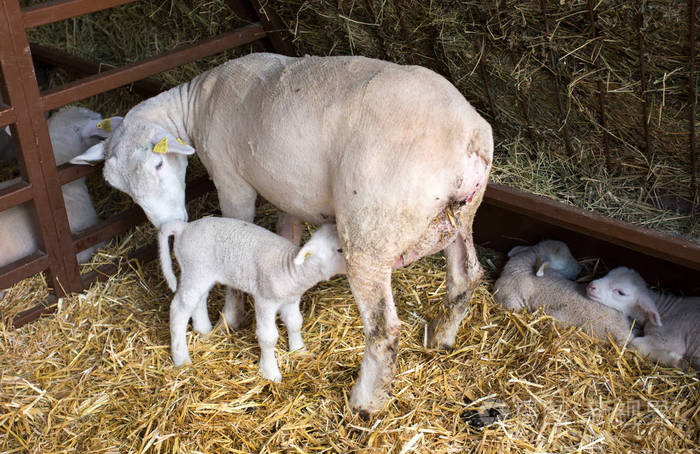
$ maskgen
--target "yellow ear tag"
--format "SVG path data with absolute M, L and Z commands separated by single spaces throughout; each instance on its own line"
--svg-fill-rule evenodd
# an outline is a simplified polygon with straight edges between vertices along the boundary
M 312 255 L 312 252 L 311 251 L 307 251 L 304 255 L 304 259 L 305 259 L 311 255 Z
M 168 149 L 167 141 L 167 137 L 163 137 L 159 142 L 155 144 L 152 151 L 155 153 L 163 154 L 167 153 Z
M 178 136 L 176 140 L 182 145 L 186 145 L 184 146 L 188 145 L 179 137 Z
M 108 119 L 104 119 L 98 123 L 97 123 L 96 127 L 99 129 L 103 130 L 106 132 L 112 132 L 112 122 L 111 118 L 106 118 Z

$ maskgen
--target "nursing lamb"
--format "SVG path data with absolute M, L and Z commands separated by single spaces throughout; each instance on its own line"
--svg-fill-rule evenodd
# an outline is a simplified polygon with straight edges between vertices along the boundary
M 363 414 L 381 409 L 388 398 L 395 369 L 400 327 L 391 290 L 391 270 L 443 249 L 447 257 L 447 298 L 429 329 L 428 344 L 435 347 L 451 347 L 482 273 L 472 240 L 472 220 L 485 191 L 493 155 L 492 128 L 445 78 L 427 69 L 359 57 L 291 57 L 262 53 L 232 60 L 134 107 L 125 117 L 123 125 L 106 143 L 92 148 L 72 162 L 86 163 L 105 159 L 104 176 L 110 184 L 132 196 L 157 228 L 172 220 L 186 220 L 184 180 L 188 156 L 196 152 L 216 186 L 223 216 L 252 221 L 258 193 L 288 215 L 316 224 L 336 222 L 346 258 L 348 280 L 363 322 L 366 345 L 359 376 L 350 396 L 350 405 Z M 242 297 L 228 293 L 223 313 L 229 325 L 236 326 L 243 311 Z
M 56 164 L 64 164 L 98 142 L 111 135 L 112 128 L 116 128 L 122 117 L 115 117 L 103 120 L 100 114 L 81 107 L 68 107 L 57 112 L 48 119 L 48 127 Z M 38 233 L 28 204 L 22 204 L 0 212 L 0 266 L 6 265 L 35 252 L 39 249 Z M 92 204 L 84 177 L 61 186 L 71 232 L 78 232 L 98 222 L 98 217 Z M 77 253 L 79 263 L 88 262 L 100 244 Z M 0 183 L 0 189 L 13 185 L 21 180 L 18 178 Z
M 577 326 L 602 339 L 609 333 L 617 342 L 624 343 L 631 335 L 631 327 L 627 317 L 618 311 L 591 301 L 586 297 L 581 286 L 572 281 L 580 272 L 580 266 L 564 242 L 550 240 L 546 240 L 529 247 L 517 246 L 509 252 L 509 258 L 501 275 L 494 285 L 495 289 L 494 299 L 508 309 L 513 310 L 525 309 L 531 313 L 540 307 L 549 315 L 567 325 Z
M 644 336 L 632 339 L 632 346 L 642 354 L 669 366 L 679 367 L 685 359 L 694 368 L 700 372 L 700 297 L 682 297 L 656 292 L 648 289 L 645 280 L 635 271 L 625 267 L 619 267 L 612 270 L 604 277 L 593 281 L 587 287 L 588 296 L 593 300 L 644 321 Z
M 207 335 L 211 330 L 206 303 L 209 292 L 216 283 L 224 284 L 252 295 L 254 300 L 257 334 L 261 352 L 259 368 L 263 376 L 274 381 L 280 381 L 282 377 L 273 351 L 279 335 L 274 322 L 278 312 L 287 328 L 290 350 L 305 350 L 301 334 L 302 316 L 299 309 L 300 299 L 304 292 L 319 282 L 345 271 L 345 265 L 335 225 L 322 225 L 301 249 L 288 240 L 265 229 L 241 220 L 209 217 L 189 223 L 174 221 L 164 225 L 159 234 L 160 259 L 164 275 L 171 289 L 176 292 L 170 307 L 171 352 L 176 367 L 190 362 L 185 333 L 188 321 L 191 316 L 194 330 Z M 173 273 L 168 241 L 171 235 L 175 235 L 174 252 L 181 269 L 179 287 Z

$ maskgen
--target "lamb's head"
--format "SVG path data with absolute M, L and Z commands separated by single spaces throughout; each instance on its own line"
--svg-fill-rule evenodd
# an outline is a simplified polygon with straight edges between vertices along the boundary
M 589 298 L 604 305 L 608 306 L 641 321 L 648 320 L 654 325 L 661 326 L 661 320 L 654 299 L 647 288 L 646 281 L 635 271 L 625 267 L 619 267 L 612 270 L 604 277 L 591 281 L 586 289 Z
M 336 224 L 324 224 L 315 231 L 310 238 L 298 253 L 294 261 L 295 265 L 300 266 L 308 267 L 313 270 L 314 274 L 320 276 L 323 280 L 327 280 L 337 274 L 343 274 L 346 272 L 345 263 L 342 246 L 338 237 Z
M 536 259 L 534 270 L 537 277 L 543 277 L 545 268 L 558 272 L 566 278 L 572 280 L 576 278 L 580 272 L 581 267 L 577 260 L 574 258 L 566 244 L 560 241 L 552 240 L 544 240 L 533 246 L 515 246 L 508 254 L 509 258 L 526 251 L 530 251 L 534 252 Z
M 103 175 L 109 184 L 131 196 L 144 211 L 149 220 L 158 228 L 166 222 L 178 220 L 187 221 L 187 213 L 185 207 L 185 178 L 188 156 L 195 152 L 194 148 L 186 143 L 186 139 L 178 137 L 161 125 L 145 120 L 142 115 L 132 115 L 133 109 L 124 119 L 121 125 L 108 140 L 93 146 L 81 155 L 70 161 L 76 164 L 85 164 L 105 160 Z

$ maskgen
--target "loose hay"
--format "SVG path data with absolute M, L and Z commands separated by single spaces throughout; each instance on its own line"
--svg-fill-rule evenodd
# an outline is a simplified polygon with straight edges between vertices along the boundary
M 550 33 L 546 33 L 540 2 L 536 1 L 372 0 L 292 0 L 267 4 L 280 14 L 300 54 L 326 55 L 360 55 L 425 66 L 446 76 L 494 127 L 496 150 L 492 180 L 626 221 L 700 242 L 700 223 L 689 214 L 694 195 L 690 191 L 688 100 L 689 82 L 687 1 L 593 1 L 598 38 L 592 38 L 587 0 L 546 2 Z M 611 166 L 606 169 L 598 100 L 598 81 L 603 82 L 611 159 Z M 638 4 L 642 4 L 645 60 L 648 85 L 646 93 L 641 94 L 637 20 Z M 554 73 L 560 73 L 565 122 L 571 145 L 571 156 L 567 152 L 559 118 Z M 652 151 L 647 153 L 641 118 L 641 96 L 647 98 Z M 556 53 L 556 67 L 551 66 L 549 47 Z M 700 59 L 696 59 L 695 78 L 700 72 Z M 524 116 L 521 102 L 525 104 L 528 118 Z M 696 11 L 696 23 L 700 17 L 700 9 Z M 695 117 L 700 118 L 700 102 Z
M 700 446 L 700 383 L 695 375 L 651 365 L 632 353 L 594 341 L 579 330 L 558 327 L 546 314 L 507 313 L 493 302 L 487 281 L 478 289 L 452 352 L 429 352 L 422 347 L 424 326 L 444 297 L 444 258 L 434 255 L 394 274 L 393 287 L 403 327 L 392 401 L 367 423 L 347 411 L 348 392 L 356 377 L 363 349 L 362 325 L 344 276 L 309 290 L 301 303 L 305 319 L 303 331 L 310 354 L 287 354 L 283 328 L 277 351 L 284 382 L 270 384 L 259 376 L 257 366 L 259 355 L 253 325 L 231 334 L 221 330 L 204 339 L 190 332 L 189 345 L 194 365 L 175 370 L 169 355 L 168 307 L 171 296 L 155 263 L 122 262 L 120 271 L 107 281 L 93 285 L 87 293 L 60 300 L 57 313 L 17 330 L 11 328 L 7 301 L 2 302 L 0 378 L 0 449 L 4 452 L 148 452 L 309 452 L 314 451 L 425 452 L 569 452 L 694 452 Z M 488 400 L 502 401 L 508 408 L 508 418 L 482 429 L 472 427 L 459 416 Z M 139 229 L 108 250 L 112 255 L 151 237 L 149 229 Z M 480 250 L 491 283 L 499 256 Z M 220 288 L 210 298 L 210 315 L 216 318 L 224 297 Z M 264 204 L 259 211 L 263 225 L 271 223 L 274 211 Z

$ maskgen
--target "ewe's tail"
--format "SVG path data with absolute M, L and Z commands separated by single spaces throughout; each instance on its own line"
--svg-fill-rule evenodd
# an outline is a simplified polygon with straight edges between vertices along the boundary
M 177 286 L 177 280 L 174 274 L 173 270 L 169 244 L 169 237 L 175 235 L 177 241 L 177 237 L 188 223 L 180 221 L 173 221 L 162 226 L 158 234 L 158 240 L 161 266 L 163 274 L 171 290 L 175 293 Z

